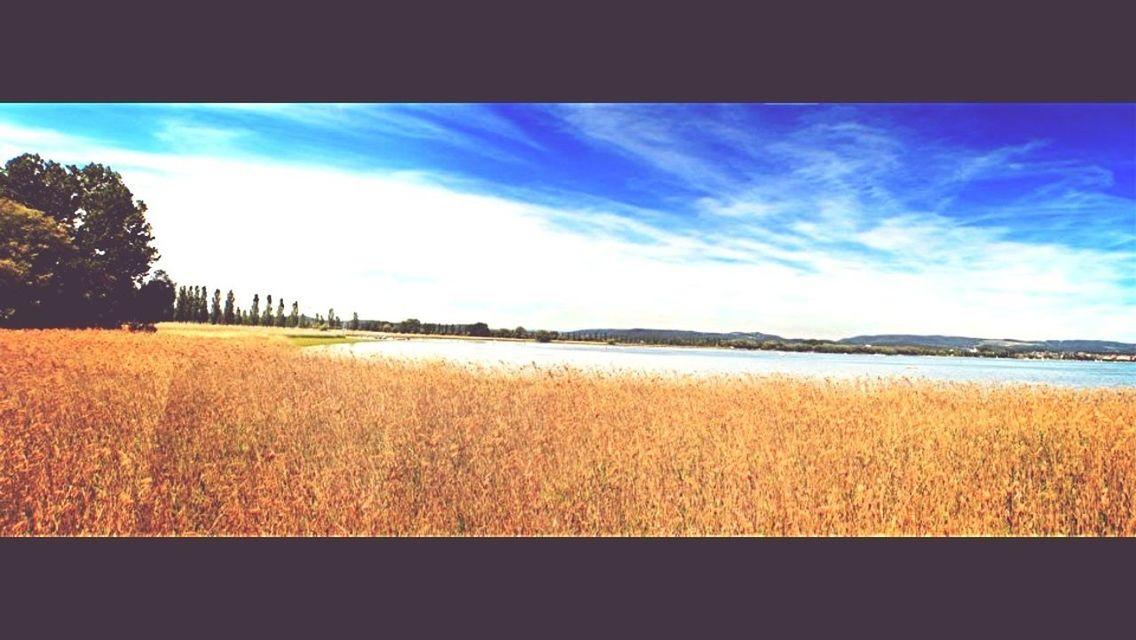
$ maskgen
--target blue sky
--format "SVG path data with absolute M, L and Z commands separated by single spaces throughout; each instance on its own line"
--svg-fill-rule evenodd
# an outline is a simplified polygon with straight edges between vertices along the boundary
M 739 105 L 529 105 L 99 105 L 0 105 L 0 151 L 6 159 L 26 150 L 66 162 L 100 161 L 118 169 L 148 207 L 162 261 L 175 280 L 237 290 L 238 296 L 275 292 L 313 312 L 335 305 L 340 315 L 451 322 L 484 320 L 493 325 L 568 329 L 603 326 L 754 330 L 804 337 L 841 337 L 862 333 L 905 332 L 1028 338 L 1098 338 L 1136 341 L 1136 105 Z

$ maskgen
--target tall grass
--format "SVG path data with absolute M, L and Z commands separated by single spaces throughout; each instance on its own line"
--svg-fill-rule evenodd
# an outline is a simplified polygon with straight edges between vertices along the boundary
M 829 382 L 784 378 L 618 376 L 569 371 L 507 374 L 448 365 L 336 359 L 311 354 L 279 342 L 94 331 L 0 331 L 0 534 L 221 535 L 481 535 L 485 534 L 676 535 L 698 534 L 1129 535 L 1136 533 L 1136 391 L 887 381 Z

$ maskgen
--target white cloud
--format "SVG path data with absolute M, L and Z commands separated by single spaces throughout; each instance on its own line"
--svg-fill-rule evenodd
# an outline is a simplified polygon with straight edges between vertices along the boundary
M 102 161 L 120 171 L 137 197 L 146 200 L 163 267 L 178 282 L 234 290 L 246 310 L 254 292 L 300 300 L 305 313 L 324 313 L 333 305 L 340 316 L 397 320 L 409 317 L 438 322 L 486 322 L 494 326 L 566 329 L 606 326 L 762 331 L 796 337 L 841 337 L 861 333 L 944 333 L 990 337 L 1136 339 L 1132 293 L 1122 285 L 1131 275 L 1132 255 L 1007 241 L 998 230 L 963 227 L 935 214 L 902 213 L 872 224 L 856 218 L 853 204 L 835 201 L 815 219 L 843 225 L 838 240 L 861 243 L 887 259 L 830 248 L 763 227 L 761 216 L 746 216 L 727 230 L 667 230 L 605 210 L 539 205 L 515 198 L 475 194 L 435 182 L 426 174 L 391 174 L 283 164 L 265 160 L 150 154 L 113 148 L 54 132 L 0 124 L 0 156 L 7 158 L 29 150 L 66 162 Z

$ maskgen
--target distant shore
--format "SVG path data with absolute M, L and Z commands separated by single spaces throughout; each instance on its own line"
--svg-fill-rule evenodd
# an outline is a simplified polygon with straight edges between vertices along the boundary
M 1136 362 L 1136 354 L 1106 354 L 1082 352 L 1022 351 L 988 352 L 955 348 L 939 348 L 915 346 L 891 346 L 851 345 L 825 342 L 820 344 L 766 342 L 747 345 L 693 344 L 611 340 L 589 340 L 556 338 L 548 341 L 560 344 L 609 347 L 711 349 L 746 351 L 770 351 L 788 353 L 826 353 L 894 356 L 894 355 L 1047 360 L 1068 360 L 1114 362 Z M 261 336 L 288 340 L 300 346 L 313 346 L 348 342 L 390 340 L 449 340 L 483 342 L 528 343 L 535 342 L 530 338 L 387 332 L 343 329 L 290 328 L 165 322 L 158 325 L 159 330 L 169 333 L 192 335 L 208 335 L 214 337 Z

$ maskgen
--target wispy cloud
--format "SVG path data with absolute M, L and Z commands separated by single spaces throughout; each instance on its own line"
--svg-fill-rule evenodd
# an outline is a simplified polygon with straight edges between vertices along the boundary
M 337 131 L 344 134 L 365 135 L 381 134 L 390 137 L 435 142 L 499 161 L 525 163 L 524 157 L 501 147 L 500 141 L 515 143 L 532 150 L 543 151 L 543 147 L 529 136 L 517 125 L 487 105 L 465 105 L 443 104 L 428 105 L 396 104 L 373 105 L 349 104 L 233 104 L 187 105 L 190 110 L 231 111 L 265 118 L 280 119 L 321 131 Z
M 574 105 L 543 107 L 574 137 L 673 182 L 673 211 L 645 207 L 598 192 L 585 193 L 550 185 L 493 180 L 474 172 L 447 173 L 429 165 L 410 171 L 382 171 L 266 157 L 247 149 L 241 131 L 258 127 L 240 118 L 229 128 L 173 118 L 154 133 L 170 146 L 148 153 L 66 133 L 0 122 L 0 154 L 9 157 L 28 150 L 70 162 L 101 161 L 121 170 L 136 193 L 147 201 L 165 268 L 180 280 L 236 288 L 243 300 L 256 292 L 300 298 L 307 310 L 352 304 L 363 317 L 483 322 L 567 329 L 601 325 L 769 331 L 786 335 L 832 337 L 879 332 L 949 333 L 1032 339 L 1081 337 L 1136 340 L 1136 209 L 1133 198 L 1109 192 L 1115 176 L 1088 159 L 1060 157 L 1051 145 L 1031 141 L 985 149 L 918 140 L 905 130 L 858 119 L 855 110 L 781 125 L 750 121 L 731 107 L 690 112 L 679 106 Z M 422 140 L 453 148 L 478 145 L 537 161 L 556 150 L 495 109 L 437 105 L 402 107 L 240 106 L 236 109 L 329 132 L 351 131 Z M 1034 181 L 990 203 L 967 204 L 965 189 L 1025 172 Z M 1078 237 L 1077 225 L 1093 230 Z

